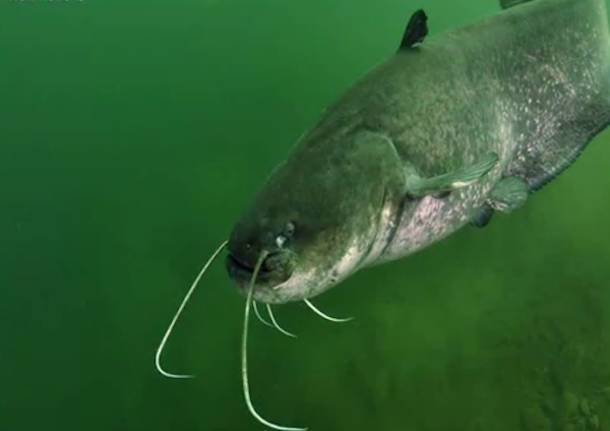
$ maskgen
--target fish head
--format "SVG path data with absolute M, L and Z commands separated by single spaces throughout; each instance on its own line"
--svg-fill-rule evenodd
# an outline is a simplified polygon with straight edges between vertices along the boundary
M 267 254 L 256 277 L 253 294 L 255 300 L 265 303 L 283 303 L 311 298 L 337 284 L 359 268 L 369 255 L 379 230 L 379 218 L 388 197 L 396 187 L 390 187 L 387 180 L 390 171 L 396 175 L 395 154 L 387 154 L 387 146 L 363 145 L 361 139 L 347 138 L 348 142 L 323 145 L 309 145 L 297 149 L 288 160 L 278 166 L 234 227 L 228 245 L 227 269 L 230 276 L 245 294 L 253 275 L 254 269 L 262 253 Z

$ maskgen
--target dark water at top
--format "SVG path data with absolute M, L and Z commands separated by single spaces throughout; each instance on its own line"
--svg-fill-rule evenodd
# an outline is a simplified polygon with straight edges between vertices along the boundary
M 367 70 L 393 53 L 412 10 L 425 5 L 433 34 L 497 12 L 495 0 L 410 2 L 406 0 L 210 1 L 1 1 L 0 17 L 0 431 L 51 430 L 261 430 L 243 405 L 239 369 L 239 347 L 243 301 L 228 280 L 221 264 L 214 265 L 170 340 L 165 360 L 169 369 L 197 373 L 193 381 L 169 381 L 155 373 L 152 356 L 166 325 L 202 261 L 227 236 L 231 226 L 272 167 L 283 158 L 302 131 L 313 124 L 321 110 Z M 610 136 L 607 132 L 593 142 L 576 165 L 514 215 L 497 217 L 485 231 L 468 228 L 414 257 L 361 272 L 317 301 L 330 313 L 358 317 L 351 325 L 335 326 L 316 318 L 302 305 L 290 305 L 277 309 L 283 325 L 301 335 L 295 342 L 254 323 L 251 332 L 251 376 L 254 400 L 266 417 L 284 424 L 308 425 L 311 430 L 563 430 L 610 429 L 610 172 Z

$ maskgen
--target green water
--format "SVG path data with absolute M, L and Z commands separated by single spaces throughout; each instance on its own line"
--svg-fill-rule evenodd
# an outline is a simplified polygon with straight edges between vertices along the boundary
M 401 0 L 356 1 L 352 0 L 45 1 L 20 2 L 1 0 L 0 17 L 0 430 L 168 430 L 235 431 L 264 429 L 248 415 L 241 393 L 239 350 L 243 303 L 219 263 L 212 268 L 168 344 L 164 362 L 171 371 L 197 373 L 197 380 L 167 380 L 154 371 L 153 353 L 183 294 L 205 258 L 227 236 L 231 226 L 272 167 L 286 155 L 293 142 L 339 94 L 364 72 L 394 52 L 411 11 L 424 4 Z M 300 335 L 296 342 L 253 322 L 250 351 L 252 395 L 262 415 L 281 424 L 309 426 L 312 431 L 357 430 L 579 430 L 610 429 L 610 174 L 610 132 L 594 141 L 577 164 L 514 215 L 497 217 L 486 230 L 468 228 L 416 256 L 359 273 L 316 302 L 331 314 L 356 316 L 356 321 L 339 327 L 318 319 L 302 305 L 287 305 L 276 311 L 284 326 Z M 426 0 L 432 33 L 481 19 L 499 9 L 494 0 L 467 1 Z

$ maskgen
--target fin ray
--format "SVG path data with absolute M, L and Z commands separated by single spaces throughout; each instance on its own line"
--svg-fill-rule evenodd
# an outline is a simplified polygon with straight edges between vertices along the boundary
M 408 195 L 412 197 L 421 197 L 431 194 L 441 194 L 455 190 L 473 184 L 490 171 L 498 163 L 498 154 L 491 153 L 479 162 L 473 165 L 459 169 L 455 171 L 429 178 L 423 178 L 414 173 L 408 176 L 406 186 Z

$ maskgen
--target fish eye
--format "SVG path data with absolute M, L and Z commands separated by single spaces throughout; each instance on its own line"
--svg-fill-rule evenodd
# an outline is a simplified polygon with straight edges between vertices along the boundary
M 282 232 L 276 236 L 275 241 L 278 248 L 283 248 L 288 241 L 293 237 L 295 230 L 295 224 L 292 222 L 288 222 L 285 226 Z
M 276 237 L 276 241 L 275 241 L 278 248 L 283 248 L 283 247 L 287 241 L 288 240 L 286 236 L 282 234 L 281 234 Z

